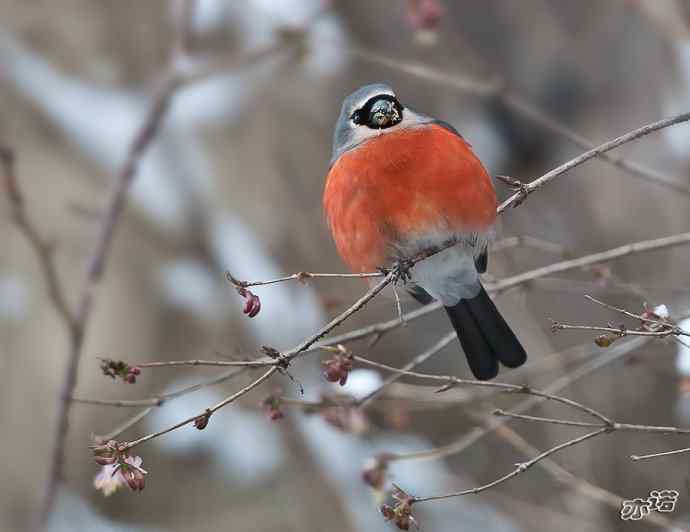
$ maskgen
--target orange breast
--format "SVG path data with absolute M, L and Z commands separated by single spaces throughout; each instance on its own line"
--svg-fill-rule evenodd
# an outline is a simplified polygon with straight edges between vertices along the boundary
M 494 188 L 490 178 L 468 144 L 461 138 L 439 125 L 425 125 L 380 135 L 343 154 L 333 165 L 327 177 L 324 195 L 324 208 L 338 251 L 345 262 L 356 272 L 372 271 L 386 264 L 392 245 L 397 242 L 441 230 L 457 232 L 481 231 L 489 228 L 495 222 L 497 202 Z

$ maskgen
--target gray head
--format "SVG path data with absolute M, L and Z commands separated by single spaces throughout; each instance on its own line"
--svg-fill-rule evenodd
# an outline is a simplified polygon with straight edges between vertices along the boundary
M 336 123 L 333 142 L 332 164 L 343 153 L 364 141 L 384 133 L 391 132 L 408 126 L 430 121 L 430 118 L 418 114 L 402 105 L 389 85 L 381 83 L 362 86 L 346 98 L 343 103 L 339 117 Z

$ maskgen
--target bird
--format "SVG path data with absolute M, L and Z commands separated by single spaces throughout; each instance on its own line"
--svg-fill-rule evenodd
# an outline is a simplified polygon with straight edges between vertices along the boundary
M 414 265 L 406 273 L 406 290 L 423 305 L 437 299 L 443 304 L 458 337 L 473 375 L 480 380 L 490 380 L 498 374 L 500 363 L 510 369 L 525 364 L 527 353 L 481 284 L 480 276 L 487 268 L 489 239 L 493 236 L 497 213 L 497 196 L 492 180 L 470 145 L 454 127 L 445 122 L 417 112 L 401 104 L 390 84 L 374 83 L 360 88 L 345 98 L 335 126 L 332 154 L 323 192 L 323 209 L 339 255 L 354 273 L 362 273 L 385 269 L 389 265 L 400 265 L 421 252 L 454 240 L 456 244 Z

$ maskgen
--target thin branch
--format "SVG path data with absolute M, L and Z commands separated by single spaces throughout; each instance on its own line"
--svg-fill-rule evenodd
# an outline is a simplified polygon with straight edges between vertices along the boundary
M 226 278 L 236 287 L 244 288 L 267 285 L 291 281 L 298 281 L 303 282 L 308 279 L 317 278 L 361 279 L 366 278 L 371 278 L 382 277 L 386 274 L 382 272 L 362 273 L 324 273 L 298 272 L 294 274 L 283 277 L 262 281 L 245 281 L 239 280 L 226 271 Z
M 637 253 L 661 249 L 690 243 L 690 232 L 687 232 L 671 236 L 628 244 L 605 251 L 588 255 L 575 259 L 560 262 L 539 268 L 487 285 L 487 290 L 498 293 L 513 287 L 538 278 L 584 267 L 607 262 Z
M 639 461 L 644 460 L 673 455 L 687 453 L 685 452 L 690 452 L 690 448 L 679 449 L 675 450 L 656 453 L 644 455 L 631 455 L 630 458 L 633 461 Z
M 171 392 L 143 399 L 133 400 L 99 399 L 91 398 L 73 397 L 72 400 L 76 403 L 91 405 L 122 407 L 133 407 L 150 406 L 159 407 L 172 400 L 194 392 L 206 387 L 226 382 L 231 379 L 243 373 L 246 368 L 229 370 L 214 377 L 198 383 L 192 384 Z
M 443 382 L 444 386 L 437 391 L 442 392 L 450 387 L 458 385 L 474 386 L 498 389 L 512 393 L 524 394 L 555 401 L 577 409 L 597 419 L 607 426 L 613 422 L 603 414 L 593 409 L 573 400 L 544 391 L 536 390 L 526 385 L 521 385 L 491 381 L 484 381 L 465 379 L 447 375 L 437 375 L 422 373 L 399 369 L 376 362 L 371 361 L 365 358 L 358 356 L 354 356 L 352 360 L 399 374 L 413 377 L 425 380 L 430 380 Z M 447 340 L 447 336 L 442 340 Z
M 539 125 L 548 131 L 555 133 L 583 149 L 588 150 L 592 149 L 597 145 L 553 118 L 530 102 L 514 94 L 504 93 L 498 97 L 506 106 L 534 123 Z M 626 171 L 633 176 L 664 186 L 685 194 L 690 194 L 690 186 L 681 180 L 666 175 L 656 170 L 643 165 L 612 154 L 604 153 L 599 153 L 597 157 Z
M 33 249 L 38 259 L 40 267 L 48 289 L 49 296 L 59 315 L 69 330 L 73 327 L 74 317 L 60 282 L 54 255 L 54 247 L 41 236 L 40 232 L 28 214 L 25 200 L 18 183 L 15 172 L 15 157 L 13 152 L 8 148 L 0 146 L 0 164 L 4 177 L 6 192 L 10 202 L 13 220 Z
M 191 360 L 166 361 L 138 363 L 134 365 L 140 368 L 157 368 L 164 367 L 187 366 L 205 366 L 228 367 L 264 367 L 274 365 L 278 365 L 278 362 L 274 361 L 238 360 L 209 360 L 193 359 Z
M 553 322 L 551 326 L 553 331 L 562 330 L 584 330 L 614 334 L 617 337 L 633 336 L 656 337 L 660 338 L 663 337 L 673 336 L 681 334 L 687 335 L 687 332 L 671 327 L 663 330 L 651 331 L 632 330 L 623 326 L 619 327 L 612 327 L 566 324 L 558 322 Z
M 440 500 L 472 494 L 476 494 L 494 487 L 526 471 L 540 461 L 562 450 L 573 446 L 608 432 L 608 428 L 601 428 L 597 430 L 567 441 L 551 448 L 543 452 L 526 462 L 518 463 L 515 469 L 509 473 L 487 484 L 481 486 L 447 494 L 421 497 L 414 497 L 412 503 L 426 502 Z
M 606 303 L 589 295 L 583 296 L 588 300 L 603 307 L 640 321 L 660 327 L 673 329 L 674 333 L 678 335 L 690 336 L 690 332 L 687 331 L 668 322 L 643 316 L 629 311 L 623 308 Z
M 154 410 L 155 406 L 150 406 L 128 419 L 110 432 L 104 435 L 100 435 L 92 434 L 92 440 L 96 443 L 108 442 L 109 440 L 117 438 L 118 436 L 138 423 L 151 413 Z
M 538 462 L 539 466 L 558 482 L 575 490 L 584 496 L 603 503 L 618 512 L 622 506 L 624 498 L 591 483 L 581 478 L 577 477 L 550 458 L 546 458 Z M 531 455 L 539 454 L 541 452 L 506 424 L 496 428 L 496 435 L 524 454 Z M 646 516 L 645 520 L 661 527 L 688 532 L 687 526 L 670 520 L 662 514 L 655 512 Z
M 149 434 L 140 438 L 126 443 L 122 446 L 123 450 L 128 450 L 140 444 L 158 437 L 173 431 L 181 427 L 192 423 L 200 416 L 209 416 L 246 394 L 273 376 L 280 369 L 277 367 L 271 367 L 268 371 L 245 387 L 231 395 L 227 397 L 217 404 L 203 411 L 196 415 L 179 422 L 163 430 Z
M 355 402 L 355 405 L 361 408 L 366 406 L 388 386 L 398 380 L 409 371 L 420 365 L 439 352 L 452 342 L 456 337 L 455 330 L 443 337 L 432 346 L 415 357 L 398 372 L 394 372 L 388 377 L 376 388 Z M 359 357 L 354 357 L 354 360 L 361 362 L 367 359 Z
M 565 420 L 553 418 L 549 418 L 512 413 L 501 409 L 495 409 L 492 414 L 501 417 L 507 417 L 515 419 L 538 422 L 580 427 L 597 428 L 601 428 L 608 425 L 593 423 Z
M 548 183 L 556 177 L 580 165 L 589 160 L 631 141 L 647 135 L 651 133 L 674 125 L 686 122 L 690 119 L 690 113 L 683 113 L 676 116 L 651 123 L 636 129 L 607 142 L 595 147 L 538 178 L 524 185 L 521 190 L 515 193 L 502 203 L 497 210 L 499 214 L 509 207 L 513 207 L 518 205 L 525 200 L 526 197 Z
M 607 425 L 580 422 L 551 418 L 518 414 L 498 409 L 493 412 L 495 415 L 502 416 L 525 421 L 543 423 L 584 427 L 606 427 L 611 431 L 650 432 L 655 433 L 689 435 L 690 429 L 666 426 L 659 426 L 632 424 L 613 422 Z

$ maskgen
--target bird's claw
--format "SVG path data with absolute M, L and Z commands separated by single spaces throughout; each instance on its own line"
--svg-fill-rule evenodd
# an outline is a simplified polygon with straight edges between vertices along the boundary
M 387 274 L 393 274 L 392 282 L 396 285 L 405 284 L 411 280 L 411 275 L 410 270 L 413 265 L 409 259 L 397 259 L 389 269 L 384 268 L 380 268 L 380 272 Z

